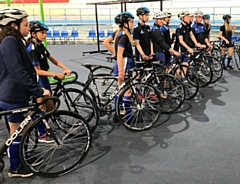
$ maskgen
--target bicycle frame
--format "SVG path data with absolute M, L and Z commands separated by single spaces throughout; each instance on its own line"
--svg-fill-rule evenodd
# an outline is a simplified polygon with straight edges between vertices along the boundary
M 95 81 L 97 79 L 113 79 L 117 81 L 118 77 L 112 76 L 94 76 L 93 73 L 89 79 L 88 79 L 84 88 L 83 87 L 83 91 L 87 90 L 87 89 L 92 82 L 93 82 L 94 87 L 96 90 L 96 95 L 100 109 L 101 110 L 103 110 L 117 95 L 118 93 L 119 95 L 120 91 L 130 83 L 130 85 L 134 82 L 132 82 L 136 77 L 136 76 L 131 79 L 130 78 L 130 77 L 125 78 L 125 80 L 121 86 L 112 93 L 106 101 L 105 103 L 100 103 L 101 101 L 100 96 L 97 85 Z M 133 89 L 133 92 L 136 93 L 135 89 Z
M 26 126 L 30 124 L 36 114 L 40 114 L 41 116 L 41 118 L 43 118 L 48 115 L 51 114 L 57 110 L 60 104 L 60 102 L 58 98 L 56 97 L 46 97 L 43 101 L 43 102 L 26 107 L 10 110 L 4 111 L 0 111 L 0 116 L 2 116 L 12 114 L 16 114 L 18 113 L 31 111 L 29 115 L 21 122 L 19 126 L 10 136 L 5 143 L 1 146 L 0 147 L 0 157 L 2 157 L 4 152 L 7 150 L 7 149 L 13 142 L 16 138 L 16 137 L 20 135 Z M 42 114 L 41 110 L 38 107 L 43 104 L 48 100 L 53 100 L 54 98 L 57 102 L 57 104 L 53 110 L 45 114 Z M 49 125 L 48 126 L 49 128 Z

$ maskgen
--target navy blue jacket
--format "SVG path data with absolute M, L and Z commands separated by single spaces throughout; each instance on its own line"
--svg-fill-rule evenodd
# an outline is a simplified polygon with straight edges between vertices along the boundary
M 163 34 L 160 29 L 160 26 L 155 24 L 154 24 L 152 28 L 151 39 L 153 43 L 153 46 L 154 52 L 162 52 L 167 51 L 171 48 L 165 41 L 164 35 Z
M 6 36 L 2 41 L 0 45 L 0 100 L 11 103 L 15 103 L 28 102 L 31 95 L 38 97 L 42 96 L 43 90 L 37 83 L 36 72 L 33 66 L 26 49 L 22 41 L 17 39 L 12 36 Z

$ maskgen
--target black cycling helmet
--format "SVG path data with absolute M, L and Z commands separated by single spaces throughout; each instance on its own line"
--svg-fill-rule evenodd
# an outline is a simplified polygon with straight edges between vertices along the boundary
M 222 15 L 224 16 L 222 17 L 224 21 L 225 21 L 231 18 L 231 15 L 229 14 L 224 14 L 226 15 Z
M 205 14 L 203 17 L 204 20 L 209 19 L 210 19 L 210 15 L 209 14 Z
M 141 7 L 136 10 L 136 14 L 137 16 L 142 15 L 144 15 L 151 12 L 150 11 L 147 7 Z
M 134 15 L 133 17 L 132 13 L 128 12 L 123 12 L 119 14 L 115 17 L 115 23 L 121 25 L 125 24 L 123 23 L 129 23 L 127 22 L 131 19 L 134 19 Z
M 41 21 L 31 21 L 29 24 L 30 29 L 30 33 L 35 32 L 41 31 L 44 30 L 48 31 L 49 30 L 47 26 Z

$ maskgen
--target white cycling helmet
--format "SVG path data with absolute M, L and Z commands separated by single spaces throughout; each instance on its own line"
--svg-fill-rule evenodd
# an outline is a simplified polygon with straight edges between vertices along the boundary
M 153 18 L 157 19 L 162 18 L 166 18 L 166 16 L 164 12 L 160 11 L 156 12 L 154 12 L 154 14 Z
M 191 17 L 196 15 L 193 13 L 189 13 L 190 18 Z
M 0 9 L 0 25 L 2 26 L 6 26 L 8 23 L 13 22 L 19 20 L 21 20 L 23 18 L 28 17 L 28 13 L 27 15 L 26 11 L 20 9 L 14 8 L 2 8 L 4 9 Z
M 185 10 L 180 12 L 179 11 L 178 18 L 182 19 L 180 18 L 182 18 L 186 16 L 186 15 L 190 15 L 189 11 Z
M 199 16 L 203 17 L 203 12 L 199 10 L 197 12 L 196 10 L 194 14 L 195 16 Z
M 169 11 L 165 11 L 164 13 L 166 17 L 171 17 L 172 15 Z

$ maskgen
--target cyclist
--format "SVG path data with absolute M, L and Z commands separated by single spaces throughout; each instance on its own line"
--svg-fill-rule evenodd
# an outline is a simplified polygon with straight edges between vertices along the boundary
M 133 38 L 135 42 L 136 47 L 135 48 L 135 57 L 136 61 L 147 61 L 150 59 L 149 56 L 154 54 L 153 51 L 153 49 L 151 41 L 151 31 L 150 26 L 149 26 L 145 24 L 147 21 L 148 23 L 150 10 L 146 7 L 141 7 L 136 10 L 136 14 L 139 18 L 139 20 L 138 25 L 134 28 L 133 33 Z
M 233 69 L 233 67 L 231 65 L 232 58 L 233 52 L 233 48 L 232 37 L 232 33 L 233 35 L 236 29 L 236 25 L 233 26 L 233 28 L 230 24 L 231 20 L 231 15 L 229 14 L 225 14 L 227 15 L 223 15 L 224 25 L 220 27 L 219 38 L 223 41 L 221 47 L 222 45 L 222 62 L 223 68 L 224 70 L 229 69 Z M 228 58 L 227 67 L 225 64 L 225 59 L 226 55 L 225 54 L 226 50 L 228 50 Z
M 189 23 L 191 26 L 194 22 L 194 13 L 189 13 Z
M 46 31 L 48 31 L 48 28 L 43 22 L 39 21 L 33 21 L 29 23 L 31 37 L 27 40 L 27 49 L 28 51 L 34 67 L 39 77 L 38 82 L 40 86 L 51 91 L 50 83 L 49 82 L 48 77 L 59 77 L 57 78 L 64 80 L 65 74 L 70 76 L 71 72 L 71 71 L 59 61 L 51 55 L 42 43 L 46 38 Z M 39 123 L 38 125 L 39 137 L 38 141 L 41 142 L 48 143 L 52 143 L 53 141 L 48 135 L 46 132 L 45 127 L 43 123 Z M 48 59 L 54 64 L 62 69 L 63 69 L 63 73 L 49 72 L 49 68 Z M 52 101 L 49 101 L 41 107 L 42 112 L 43 111 L 48 111 L 53 110 L 54 106 Z M 40 103 L 42 101 L 42 97 L 36 100 Z
M 176 36 L 177 36 L 175 45 L 174 46 L 174 50 L 181 52 L 185 52 L 187 51 L 191 54 L 193 55 L 194 53 L 193 49 L 191 47 L 192 40 L 196 47 L 202 47 L 202 45 L 196 41 L 196 40 L 192 32 L 192 29 L 189 23 L 189 12 L 185 10 L 186 11 L 181 11 L 178 15 L 179 19 L 180 17 L 181 22 L 177 28 L 176 31 Z M 181 55 L 180 60 L 183 64 L 188 66 L 188 61 L 187 63 L 188 57 L 188 53 L 185 53 Z M 181 80 L 183 81 L 181 82 L 187 82 L 185 76 L 182 76 Z M 185 68 L 184 69 L 184 73 L 186 73 L 187 72 Z
M 194 13 L 191 13 L 190 11 L 189 16 L 189 27 L 190 25 L 192 32 L 193 30 L 192 25 L 193 25 L 195 21 L 194 20 Z M 195 46 L 193 41 L 191 39 L 189 45 L 191 48 L 194 48 Z
M 166 66 L 168 66 L 172 63 L 166 63 L 165 51 L 166 52 L 170 52 L 177 56 L 180 56 L 180 53 L 172 49 L 170 45 L 166 43 L 166 41 L 164 35 L 161 31 L 161 25 L 162 27 L 164 22 L 164 18 L 166 18 L 167 17 L 164 12 L 160 11 L 159 12 L 155 12 L 153 18 L 155 23 L 154 24 L 152 28 L 152 32 L 151 37 L 153 44 L 153 48 L 155 55 L 156 59 L 157 59 L 163 62 L 161 63 Z
M 210 34 L 211 28 L 210 19 L 210 15 L 208 14 L 206 14 L 203 16 L 204 28 L 206 36 L 208 39 L 209 41 L 210 39 Z
M 206 33 L 205 28 L 204 30 L 204 25 L 202 23 L 203 16 L 203 12 L 198 10 L 194 13 L 195 17 L 195 21 L 192 25 L 192 31 L 198 43 L 203 44 L 201 45 L 206 45 L 210 50 L 212 46 L 209 41 L 208 36 Z
M 29 106 L 29 102 L 30 96 L 40 97 L 44 95 L 50 96 L 49 90 L 42 89 L 37 83 L 36 71 L 35 70 L 28 55 L 23 41 L 25 41 L 24 37 L 28 36 L 29 30 L 28 21 L 27 19 L 28 15 L 24 10 L 16 9 L 4 8 L 6 9 L 0 9 L 0 30 L 1 28 L 0 37 L 0 69 L 0 105 L 1 109 L 6 110 L 10 110 Z M 10 146 L 8 150 L 8 154 L 10 162 L 10 166 L 8 174 L 9 177 L 29 177 L 34 174 L 31 173 L 22 166 L 19 156 L 19 144 L 22 136 L 22 132 L 13 142 Z M 25 118 L 25 114 L 21 111 L 20 113 L 9 115 L 7 117 L 10 129 L 10 134 L 12 134 L 16 131 L 20 124 Z M 37 163 L 34 163 L 35 167 Z
M 172 14 L 170 12 L 166 11 L 164 12 L 165 16 L 163 23 L 163 26 L 160 27 L 160 31 L 161 31 L 164 37 L 166 44 L 170 46 L 170 48 L 173 42 L 171 30 L 169 23 L 170 24 Z M 165 51 L 165 57 L 167 69 L 168 70 L 171 64 L 171 60 L 170 62 L 171 55 L 169 51 Z
M 132 48 L 133 40 L 131 36 L 131 30 L 133 30 L 134 26 L 134 16 L 129 12 L 122 12 L 115 17 L 115 22 L 118 26 L 119 24 L 119 29 L 115 32 L 114 36 L 114 40 L 115 52 L 117 56 L 117 61 L 114 65 L 113 75 L 118 77 L 118 87 L 120 87 L 124 81 L 124 76 L 128 70 L 136 66 L 133 57 L 133 52 Z M 131 121 L 132 117 L 132 113 L 130 109 L 130 97 L 131 93 L 132 92 L 128 91 L 124 94 L 123 100 L 122 102 L 125 109 L 127 119 Z M 116 107 L 117 96 L 115 99 L 115 105 Z
M 204 47 L 199 43 L 197 42 L 192 32 L 191 28 L 189 24 L 189 12 L 187 11 L 181 11 L 178 15 L 178 16 L 182 22 L 179 25 L 176 30 L 176 37 L 177 35 L 176 43 L 174 47 L 175 50 L 180 52 L 184 52 L 188 51 L 191 54 L 195 53 L 191 47 L 191 42 L 192 40 L 196 47 Z M 187 53 L 186 53 L 181 56 L 181 61 L 184 62 L 185 65 L 188 65 L 187 61 L 188 55 Z

